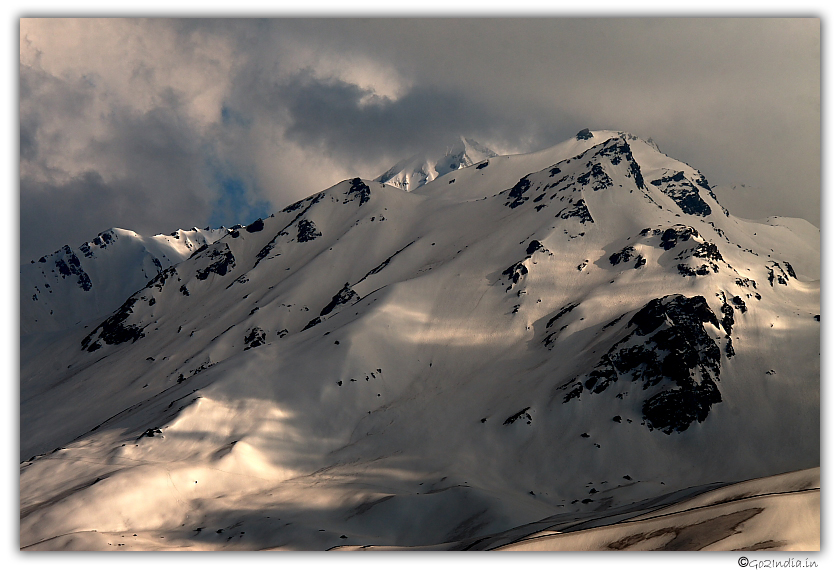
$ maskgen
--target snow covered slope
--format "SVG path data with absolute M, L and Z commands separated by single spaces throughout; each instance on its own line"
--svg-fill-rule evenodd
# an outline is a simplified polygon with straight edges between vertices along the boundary
M 185 259 L 198 248 L 227 234 L 227 229 L 206 229 L 178 230 L 169 235 L 143 236 L 128 230 L 111 228 L 75 249 L 66 244 L 62 249 L 21 266 L 21 334 L 60 330 L 108 315 L 130 295 L 144 286 L 161 271 Z
M 498 156 L 495 152 L 473 140 L 462 136 L 456 143 L 447 149 L 443 157 L 432 156 L 428 154 L 418 154 L 400 162 L 378 177 L 376 181 L 408 191 L 412 191 L 444 174 L 476 164 L 489 158 Z
M 561 514 L 500 533 L 480 538 L 469 543 L 453 543 L 419 547 L 431 550 L 583 551 L 656 550 L 747 550 L 820 550 L 820 468 L 814 468 L 727 485 L 718 485 L 714 490 L 690 489 L 679 494 L 690 498 L 680 498 L 675 494 L 655 498 L 632 506 L 623 512 L 603 514 L 595 513 L 588 518 L 580 519 Z M 344 546 L 338 550 L 392 550 L 400 547 Z
M 703 488 L 819 466 L 819 232 L 804 222 L 776 218 L 765 223 L 737 219 L 720 206 L 702 174 L 628 133 L 583 131 L 571 141 L 532 155 L 496 157 L 439 177 L 413 193 L 360 178 L 344 181 L 195 251 L 188 259 L 163 271 L 102 322 L 52 336 L 21 350 L 21 544 L 60 548 L 233 549 L 326 549 L 343 545 L 415 546 L 466 543 L 555 516 L 578 521 L 621 513 L 668 495 L 676 502 Z M 92 529 L 121 540 L 88 541 Z
M 498 550 L 528 551 L 635 550 L 699 550 L 730 551 L 795 550 L 820 551 L 820 492 L 819 469 L 815 468 L 726 486 L 664 508 L 610 524 L 583 530 L 588 524 L 562 530 L 546 530 L 502 546 Z

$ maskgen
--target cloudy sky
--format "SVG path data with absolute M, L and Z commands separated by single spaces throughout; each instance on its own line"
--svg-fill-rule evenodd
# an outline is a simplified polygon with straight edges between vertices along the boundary
M 273 19 L 269 20 L 89 19 L 21 19 L 19 77 L 21 263 L 69 244 L 75 247 L 109 227 L 123 227 L 146 234 L 170 232 L 180 227 L 244 224 L 351 176 L 375 177 L 397 161 L 419 151 L 441 149 L 463 133 L 502 153 L 535 151 L 569 138 L 582 128 L 623 130 L 654 139 L 663 151 L 704 172 L 724 203 L 753 205 L 755 218 L 772 214 L 803 217 L 819 226 L 820 198 L 820 22 L 816 19 L 498 19 Z

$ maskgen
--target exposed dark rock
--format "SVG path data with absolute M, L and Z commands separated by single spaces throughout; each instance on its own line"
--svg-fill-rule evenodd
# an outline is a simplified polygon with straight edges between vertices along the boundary
M 722 326 L 728 335 L 731 334 L 734 323 L 734 310 L 732 306 L 728 304 L 724 296 L 722 294 L 722 305 L 721 309 L 724 316 L 720 322 Z
M 165 284 L 168 279 L 173 276 L 177 275 L 177 271 L 174 265 L 157 274 L 155 277 L 150 280 L 146 286 L 148 288 L 156 287 L 159 292 L 162 291 Z
M 645 187 L 644 181 L 639 164 L 635 160 L 631 160 L 629 167 L 629 172 L 634 181 L 639 189 L 641 189 Z
M 300 331 L 302 332 L 311 328 L 322 322 L 322 319 L 319 317 L 315 317 L 315 318 L 308 322 L 307 325 Z
M 581 223 L 585 224 L 587 222 L 594 223 L 594 221 L 590 214 L 585 201 L 581 198 L 570 207 L 562 210 L 555 216 L 562 219 L 568 219 L 572 217 L 577 217 Z
M 661 191 L 672 199 L 685 214 L 692 215 L 707 216 L 711 213 L 711 209 L 707 203 L 701 198 L 698 188 L 685 175 L 682 170 L 670 176 L 666 176 L 657 180 L 652 181 L 651 184 L 660 187 Z
M 325 316 L 332 312 L 332 311 L 336 306 L 341 305 L 359 300 L 359 296 L 350 286 L 349 282 L 344 284 L 344 287 L 339 292 L 334 295 L 332 299 L 321 311 L 319 316 Z
M 736 355 L 732 341 L 731 336 L 727 335 L 726 340 L 725 348 L 725 352 L 726 356 L 730 359 Z
M 548 252 L 548 250 L 537 240 L 532 240 L 529 244 L 526 249 L 526 254 L 531 255 L 538 251 Z
M 676 246 L 678 241 L 687 241 L 692 236 L 699 237 L 697 230 L 693 227 L 681 225 L 677 225 L 666 230 L 662 233 L 660 246 L 667 251 Z
M 531 187 L 531 182 L 526 176 L 518 181 L 517 184 L 509 190 L 508 195 L 507 196 L 512 199 L 504 204 L 512 209 L 523 204 L 529 198 L 523 194 Z
M 680 386 L 672 390 L 662 392 L 645 401 L 642 408 L 643 416 L 651 429 L 658 429 L 668 434 L 674 431 L 681 432 L 686 430 L 694 421 L 701 422 L 705 420 L 712 405 L 721 402 L 721 395 L 714 382 L 705 381 L 700 384 L 693 383 Z
M 82 348 L 92 352 L 102 346 L 97 342 L 91 343 L 92 339 L 96 336 L 105 343 L 111 345 L 119 344 L 130 341 L 133 342 L 144 336 L 142 327 L 132 324 L 124 323 L 133 312 L 133 307 L 138 299 L 132 296 L 116 311 L 98 326 L 81 341 Z
M 298 225 L 297 241 L 300 243 L 311 241 L 323 235 L 317 231 L 315 224 L 308 220 L 304 219 L 299 222 Z
M 267 244 L 258 252 L 256 257 L 258 261 L 256 262 L 258 263 L 269 254 L 274 247 L 276 240 L 277 235 L 273 240 Z
M 527 407 L 506 419 L 503 423 L 503 425 L 509 425 L 520 419 L 526 419 L 528 424 L 530 424 L 532 420 L 532 416 L 526 412 L 531 408 Z
M 693 257 L 715 261 L 724 261 L 716 245 L 711 242 L 703 242 L 694 248 Z
M 796 279 L 797 277 L 793 268 L 791 264 L 785 261 L 784 264 L 790 277 Z
M 735 284 L 741 287 L 749 288 L 750 286 L 754 289 L 756 289 L 756 283 L 754 280 L 746 278 L 738 278 L 735 280 Z
M 616 318 L 605 325 L 603 326 L 601 330 L 604 331 L 608 328 L 609 328 L 613 326 L 619 322 L 626 314 L 627 313 L 625 313 Z
M 609 349 L 582 384 L 593 394 L 602 392 L 615 382 L 622 381 L 641 382 L 644 390 L 663 384 L 669 387 L 644 401 L 642 407 L 643 418 L 650 429 L 658 429 L 668 434 L 686 430 L 692 422 L 705 420 L 712 405 L 721 401 L 720 394 L 715 383 L 719 379 L 721 354 L 719 348 L 705 330 L 703 324 L 708 322 L 717 327 L 721 326 L 703 296 L 688 298 L 681 295 L 673 295 L 651 301 L 631 318 L 627 326 L 634 330 Z M 565 401 L 572 397 L 570 389 Z M 581 391 L 576 385 L 572 390 Z
M 255 267 L 273 250 L 277 243 L 278 238 L 282 236 L 288 235 L 287 229 L 294 225 L 299 220 L 314 206 L 324 198 L 325 193 L 319 193 L 295 203 L 282 210 L 287 213 L 301 209 L 308 201 L 309 203 L 302 211 L 295 215 L 294 219 L 276 234 L 274 238 L 261 249 L 256 256 L 257 260 L 254 266 Z M 300 238 L 301 234 L 299 225 L 298 237 Z M 317 234 L 313 239 L 321 235 Z
M 297 210 L 303 207 L 306 200 L 304 199 L 291 204 L 283 209 L 282 212 L 287 213 L 289 213 Z
M 92 287 L 91 281 L 88 275 L 81 267 L 81 262 L 69 246 L 65 245 L 60 252 L 63 253 L 64 259 L 58 259 L 54 262 L 63 279 L 72 275 L 78 276 L 77 284 L 85 291 L 89 291 Z
M 609 176 L 603 169 L 602 165 L 599 163 L 594 163 L 589 171 L 579 176 L 576 180 L 580 185 L 590 185 L 594 191 L 597 191 L 605 189 L 613 185 L 612 179 Z
M 489 165 L 489 161 L 487 160 L 484 161 L 476 165 L 476 170 L 480 170 L 485 168 Z
M 253 222 L 245 227 L 245 230 L 250 233 L 254 233 L 262 231 L 264 228 L 264 223 L 262 219 L 259 218 Z
M 568 304 L 561 308 L 559 312 L 546 323 L 546 329 L 550 328 L 556 321 L 566 314 L 570 312 L 577 307 L 581 303 L 577 302 L 573 302 Z
M 86 273 L 82 271 L 79 275 L 78 283 L 81 288 L 85 291 L 89 291 L 92 287 L 92 283 L 89 277 Z
M 544 346 L 549 347 L 551 346 L 554 340 L 554 338 L 559 332 L 560 331 L 556 331 L 551 333 L 544 338 L 542 342 L 543 342 Z
M 612 254 L 609 258 L 610 263 L 613 265 L 617 265 L 622 262 L 626 262 L 630 260 L 635 250 L 634 246 L 626 246 L 619 252 Z
M 383 270 L 391 261 L 395 256 L 403 251 L 415 242 L 417 240 L 414 240 L 390 256 L 377 266 L 366 273 L 364 277 L 358 281 L 360 282 L 369 276 L 376 274 Z
M 245 350 L 257 347 L 265 344 L 266 337 L 266 333 L 262 329 L 258 327 L 254 327 L 250 329 L 244 339 L 245 345 Z
M 358 197 L 360 206 L 369 201 L 370 193 L 370 189 L 359 177 L 350 180 L 351 187 L 347 192 L 348 199 L 344 201 L 345 204 Z
M 208 244 L 204 244 L 194 251 L 191 253 L 190 258 L 196 257 L 196 256 L 205 251 L 209 248 Z
M 733 306 L 738 309 L 743 313 L 747 313 L 747 307 L 743 299 L 739 296 L 735 296 L 731 298 Z
M 709 266 L 705 264 L 699 265 L 701 266 L 695 268 L 690 266 L 686 264 L 677 264 L 677 270 L 681 275 L 686 276 L 701 276 L 710 274 Z M 713 269 L 717 270 L 716 265 Z
M 578 140 L 587 140 L 593 138 L 594 136 L 588 128 L 583 129 L 577 133 L 576 138 Z
M 187 285 L 182 285 L 179 290 L 184 296 L 190 296 L 190 294 L 186 286 Z
M 639 189 L 645 189 L 645 184 L 640 167 L 633 157 L 629 144 L 625 138 L 619 137 L 606 142 L 603 147 L 597 154 L 609 159 L 612 165 L 617 166 L 623 161 L 628 161 L 628 171 L 627 176 L 633 180 Z M 596 191 L 603 188 L 595 188 Z
M 215 261 L 206 267 L 197 271 L 196 276 L 198 280 L 206 280 L 211 273 L 217 274 L 223 276 L 231 269 L 235 267 L 235 259 L 227 244 L 223 243 L 215 245 L 213 251 L 207 256 Z
M 777 282 L 782 285 L 787 285 L 787 276 L 778 263 L 774 262 L 772 266 L 765 266 L 768 271 L 768 280 L 771 287 Z M 778 273 L 775 272 L 778 270 Z
M 508 289 L 508 290 L 515 284 L 519 282 L 520 278 L 524 278 L 528 271 L 527 267 L 521 262 L 517 262 L 506 269 L 502 273 L 502 275 L 508 277 L 512 281 L 512 285 Z

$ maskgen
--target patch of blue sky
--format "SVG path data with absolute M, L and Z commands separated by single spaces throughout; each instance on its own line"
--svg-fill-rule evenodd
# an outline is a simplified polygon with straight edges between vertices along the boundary
M 220 195 L 213 207 L 209 220 L 210 227 L 230 227 L 237 224 L 247 225 L 259 218 L 265 219 L 270 213 L 271 206 L 269 202 L 254 197 L 254 192 L 249 193 L 245 183 L 242 178 L 218 175 L 216 179 L 220 190 Z
M 222 105 L 220 115 L 222 124 L 227 126 L 236 125 L 234 126 L 246 127 L 250 126 L 251 120 L 237 111 L 226 105 Z

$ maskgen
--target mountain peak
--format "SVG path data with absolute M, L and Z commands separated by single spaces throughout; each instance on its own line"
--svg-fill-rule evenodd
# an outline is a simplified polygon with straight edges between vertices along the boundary
M 470 166 L 488 158 L 498 156 L 496 152 L 471 138 L 460 136 L 458 141 L 447 147 L 443 156 L 433 152 L 420 153 L 397 163 L 381 175 L 375 178 L 375 181 L 390 185 L 408 191 L 413 191 L 440 176 L 456 170 Z

